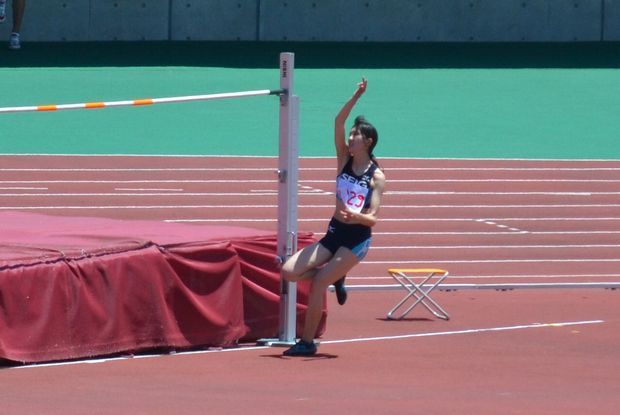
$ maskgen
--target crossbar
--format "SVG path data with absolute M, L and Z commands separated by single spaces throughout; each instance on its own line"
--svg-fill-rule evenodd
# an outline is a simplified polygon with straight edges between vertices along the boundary
M 222 99 L 260 96 L 271 95 L 281 95 L 287 92 L 281 89 L 275 90 L 269 90 L 265 90 L 243 91 L 239 92 L 208 94 L 157 98 L 148 98 L 127 100 L 103 102 L 92 102 L 69 104 L 56 104 L 10 107 L 0 107 L 0 113 L 29 112 L 38 112 L 83 109 L 97 109 L 111 107 L 134 106 L 139 106 L 168 103 L 215 100 Z

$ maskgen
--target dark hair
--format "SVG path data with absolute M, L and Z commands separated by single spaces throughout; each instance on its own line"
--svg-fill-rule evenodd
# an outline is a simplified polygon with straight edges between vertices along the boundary
M 355 118 L 354 127 L 359 131 L 364 138 L 368 138 L 372 139 L 372 143 L 368 150 L 369 155 L 372 161 L 379 167 L 379 164 L 373 153 L 373 151 L 378 141 L 378 133 L 376 129 L 363 115 L 360 115 Z

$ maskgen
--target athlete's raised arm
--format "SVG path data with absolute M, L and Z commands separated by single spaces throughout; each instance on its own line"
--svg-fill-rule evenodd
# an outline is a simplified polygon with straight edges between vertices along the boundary
M 338 172 L 340 171 L 346 162 L 349 156 L 345 133 L 345 122 L 359 98 L 364 94 L 367 86 L 367 80 L 363 77 L 360 83 L 358 83 L 357 89 L 353 95 L 343 106 L 340 110 L 335 119 L 335 135 L 334 137 L 336 150 L 336 154 L 338 162 Z

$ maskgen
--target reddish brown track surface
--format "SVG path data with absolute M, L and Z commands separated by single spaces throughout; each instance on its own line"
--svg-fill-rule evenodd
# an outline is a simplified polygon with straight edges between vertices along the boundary
M 469 290 L 431 294 L 451 314 L 451 321 L 438 320 L 420 307 L 402 321 L 385 321 L 386 312 L 403 296 L 403 292 L 383 290 L 353 291 L 346 307 L 338 307 L 330 295 L 330 315 L 319 357 L 304 359 L 282 359 L 278 348 L 242 348 L 232 351 L 1 370 L 2 413 L 91 414 L 238 413 L 309 413 L 540 414 L 615 413 L 620 403 L 620 300 L 617 289 L 569 289 Z M 620 280 L 620 162 L 433 160 L 387 159 L 383 163 L 389 181 L 370 255 L 348 276 L 350 285 L 382 285 L 394 283 L 385 271 L 389 267 L 440 267 L 451 271 L 445 284 L 528 283 L 614 283 Z M 266 158 L 0 156 L 0 210 L 21 210 L 46 214 L 196 222 L 196 227 L 220 221 L 276 231 L 276 159 Z M 299 229 L 321 234 L 333 210 L 334 159 L 302 159 L 300 172 Z

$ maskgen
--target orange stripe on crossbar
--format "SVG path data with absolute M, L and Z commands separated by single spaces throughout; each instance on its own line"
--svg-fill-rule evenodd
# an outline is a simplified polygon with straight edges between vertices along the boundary
M 139 99 L 133 101 L 133 105 L 148 105 L 153 104 L 153 100 L 151 99 Z
M 40 105 L 42 106 L 37 106 L 37 111 L 53 111 L 57 110 L 57 106 L 55 105 Z
M 98 108 L 102 108 L 105 107 L 105 103 L 103 102 L 91 102 L 89 103 L 85 103 L 85 108 L 90 109 Z

